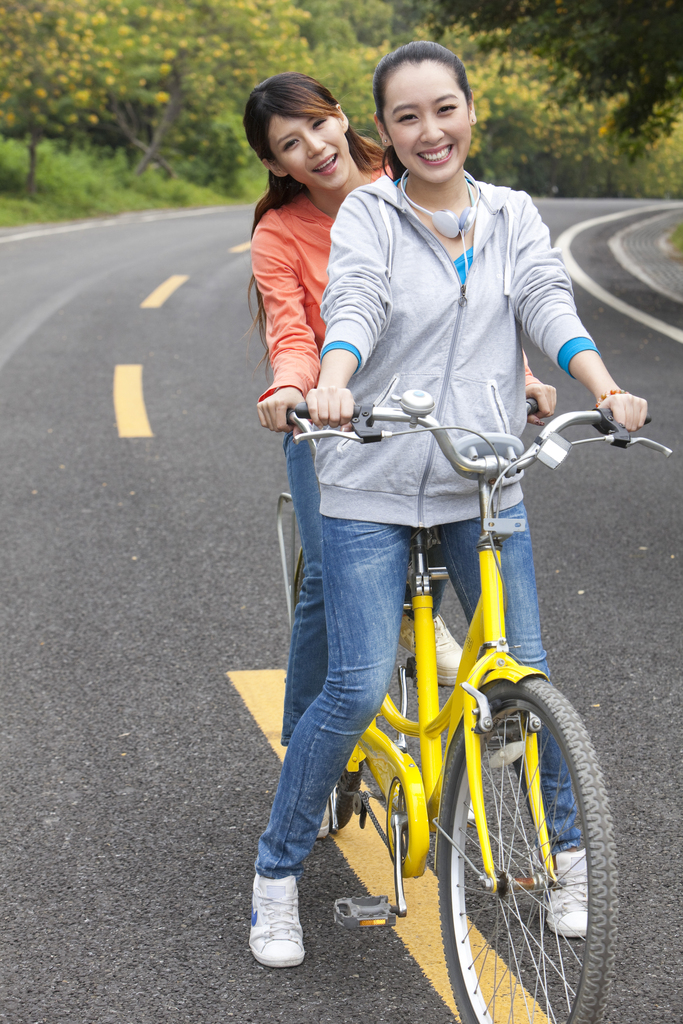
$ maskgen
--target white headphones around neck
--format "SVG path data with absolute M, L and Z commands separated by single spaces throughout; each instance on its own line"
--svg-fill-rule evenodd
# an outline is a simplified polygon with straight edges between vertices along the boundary
M 450 238 L 455 238 L 459 235 L 465 236 L 474 225 L 481 193 L 478 185 L 474 178 L 466 171 L 464 173 L 471 205 L 463 210 L 459 218 L 452 210 L 445 209 L 432 212 L 418 205 L 407 194 L 405 188 L 405 180 L 409 173 L 406 169 L 400 180 L 399 186 L 407 202 L 414 208 L 430 216 L 437 231 L 445 237 Z M 476 200 L 473 201 L 471 185 L 476 189 Z

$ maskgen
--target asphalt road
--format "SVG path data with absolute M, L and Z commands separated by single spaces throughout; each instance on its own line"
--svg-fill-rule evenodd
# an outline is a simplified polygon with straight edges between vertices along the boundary
M 297 971 L 269 971 L 254 963 L 247 946 L 254 851 L 278 779 L 279 763 L 226 678 L 227 670 L 281 668 L 286 663 L 287 629 L 274 526 L 275 496 L 287 486 L 278 438 L 259 429 L 253 405 L 263 382 L 258 338 L 247 351 L 249 255 L 228 252 L 249 237 L 251 210 L 234 208 L 191 217 L 123 218 L 114 225 L 5 243 L 0 232 L 0 711 L 2 731 L 0 802 L 2 921 L 0 936 L 0 1020 L 15 1024 L 286 1022 L 432 1021 L 443 1024 L 453 1018 L 393 932 L 352 937 L 332 923 L 332 900 L 359 887 L 333 843 L 317 844 L 300 890 L 307 959 Z M 533 530 L 543 624 L 553 675 L 587 721 L 609 782 L 619 841 L 622 911 L 617 980 L 608 1016 L 611 1024 L 669 1024 L 683 1015 L 679 983 L 681 898 L 676 871 L 681 849 L 681 516 L 683 348 L 576 291 L 579 309 L 620 385 L 648 397 L 654 419 L 647 432 L 678 450 L 669 462 L 649 451 L 586 446 L 554 474 L 537 465 L 524 488 Z M 651 292 L 614 263 L 605 241 L 624 221 L 582 233 L 572 250 L 586 272 L 634 305 L 683 327 L 683 307 Z M 115 364 L 141 363 L 152 439 L 120 439 L 115 428 L 111 389 Z M 632 201 L 551 201 L 538 203 L 553 233 L 590 217 L 643 205 Z M 560 410 L 586 406 L 585 391 L 531 348 L 532 369 L 558 387 Z M 160 309 L 139 309 L 144 297 L 173 273 L 190 278 Z M 452 597 L 446 605 L 456 633 L 463 627 Z

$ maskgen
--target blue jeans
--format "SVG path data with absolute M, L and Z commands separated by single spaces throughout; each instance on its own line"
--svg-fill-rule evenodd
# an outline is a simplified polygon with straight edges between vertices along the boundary
M 322 517 L 324 596 L 328 628 L 329 664 L 325 686 L 298 721 L 287 750 L 268 826 L 259 841 L 256 873 L 273 878 L 302 875 L 304 862 L 315 841 L 329 793 L 338 780 L 360 736 L 380 710 L 393 671 L 400 627 L 411 527 Z M 509 614 L 506 620 L 507 638 L 521 662 L 547 672 L 546 657 L 542 644 L 530 537 L 528 531 L 514 534 L 503 546 L 502 565 L 509 597 Z M 480 591 L 478 560 L 475 548 L 480 530 L 479 518 L 441 526 L 442 549 L 451 579 L 468 618 L 472 616 Z M 546 744 L 541 770 L 547 781 L 544 791 L 562 828 L 555 830 L 554 853 L 578 845 L 580 832 L 574 825 L 576 811 L 566 773 L 558 790 L 557 777 L 563 773 L 561 756 L 556 744 Z M 527 518 L 522 504 L 501 513 L 504 517 Z
M 304 560 L 304 578 L 294 615 L 285 685 L 284 713 L 281 740 L 282 745 L 287 746 L 296 725 L 302 715 L 323 689 L 328 670 L 328 650 L 322 572 L 322 518 L 319 511 L 320 495 L 309 443 L 294 444 L 292 432 L 285 434 L 283 442 L 289 486 L 298 525 Z M 437 581 L 434 588 L 434 607 L 437 614 L 445 587 L 445 581 Z M 443 564 L 441 555 L 436 547 L 430 550 L 430 564 Z
M 322 572 L 322 518 L 319 511 L 320 494 L 309 444 L 305 442 L 294 444 L 291 432 L 284 435 L 283 446 L 286 459 L 288 479 L 299 530 L 304 560 L 304 577 L 294 616 L 285 687 L 284 713 L 281 742 L 287 746 L 297 722 L 324 687 L 328 666 L 328 650 Z

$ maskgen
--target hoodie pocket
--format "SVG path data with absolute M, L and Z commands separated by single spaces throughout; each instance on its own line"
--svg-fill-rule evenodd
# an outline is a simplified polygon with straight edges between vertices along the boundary
M 503 433 L 511 434 L 510 422 L 504 405 L 500 395 L 497 383 L 495 379 L 489 379 L 486 383 L 487 391 L 490 405 L 494 416 L 500 425 Z

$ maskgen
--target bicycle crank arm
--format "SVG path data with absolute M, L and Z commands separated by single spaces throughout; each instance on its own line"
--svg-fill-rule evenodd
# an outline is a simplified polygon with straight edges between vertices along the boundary
M 402 833 L 408 826 L 408 817 L 405 812 L 393 811 L 391 818 L 391 825 L 393 834 L 394 854 L 394 880 L 396 896 L 396 905 L 391 908 L 397 917 L 405 917 L 407 913 L 407 906 L 405 898 L 403 883 L 401 850 L 402 846 Z

